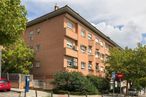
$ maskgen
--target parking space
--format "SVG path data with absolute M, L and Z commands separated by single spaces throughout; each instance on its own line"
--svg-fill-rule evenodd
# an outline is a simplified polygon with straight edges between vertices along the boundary
M 0 90 L 0 97 L 19 97 L 19 93 L 10 91 L 11 92 L 1 92 Z

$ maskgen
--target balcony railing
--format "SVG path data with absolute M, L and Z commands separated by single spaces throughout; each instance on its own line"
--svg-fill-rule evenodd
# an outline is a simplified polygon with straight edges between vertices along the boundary
M 95 58 L 96 63 L 101 63 L 102 62 L 100 58 Z
M 71 56 L 74 57 L 78 57 L 77 50 L 76 50 L 69 48 L 65 48 L 65 55 Z
M 77 33 L 70 29 L 69 28 L 65 28 L 65 36 L 66 36 L 72 39 L 77 40 Z
M 88 55 L 88 60 L 90 61 L 94 61 L 94 55 L 92 54 L 90 55 Z
M 69 65 L 71 66 L 67 66 L 67 67 L 75 69 L 78 69 L 78 66 L 76 65 Z
M 88 40 L 88 45 L 90 46 L 94 46 L 94 40 Z
M 100 44 L 96 43 L 96 47 L 95 45 L 96 49 L 100 50 L 98 49 L 100 49 Z

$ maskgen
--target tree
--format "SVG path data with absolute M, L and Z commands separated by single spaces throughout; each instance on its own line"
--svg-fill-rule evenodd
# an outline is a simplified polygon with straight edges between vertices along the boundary
M 146 47 L 141 46 L 143 45 L 137 45 L 139 46 L 134 49 L 124 48 L 126 49 L 121 50 L 117 48 L 112 48 L 110 51 L 110 56 L 108 61 L 107 62 L 109 65 L 106 66 L 106 69 L 110 75 L 113 72 L 119 73 L 123 73 L 125 76 L 125 81 L 126 79 L 129 83 L 133 83 L 133 87 L 135 83 L 135 86 L 138 81 L 138 79 L 143 78 L 141 77 L 146 77 Z
M 14 43 L 6 47 L 4 51 L 3 49 L 2 61 L 3 65 L 2 66 L 2 70 L 5 74 L 6 72 L 13 73 L 20 73 L 29 74 L 29 72 L 32 67 L 32 63 L 34 55 L 33 50 L 27 47 L 23 40 L 20 39 L 18 40 Z
M 20 37 L 25 29 L 27 20 L 26 17 L 26 11 L 24 6 L 22 5 L 21 4 L 21 0 L 0 0 L 0 45 L 4 45 L 2 46 L 13 43 L 19 38 L 20 38 Z

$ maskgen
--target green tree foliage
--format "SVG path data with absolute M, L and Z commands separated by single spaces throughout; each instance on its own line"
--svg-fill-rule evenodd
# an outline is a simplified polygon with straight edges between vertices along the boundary
M 56 87 L 55 90 L 59 90 L 58 91 L 60 90 L 72 92 L 76 92 L 85 93 L 85 92 L 90 94 L 94 94 L 97 93 L 97 90 L 95 86 L 84 76 L 80 73 L 78 72 L 59 72 L 55 74 L 54 79 L 54 83 Z
M 146 47 L 145 47 L 141 45 L 140 45 L 134 49 L 124 48 L 126 49 L 121 50 L 117 48 L 114 48 L 110 50 L 110 56 L 108 61 L 107 62 L 109 65 L 106 66 L 106 70 L 108 71 L 108 74 L 112 75 L 111 74 L 113 71 L 117 73 L 120 72 L 124 74 L 125 76 L 125 80 L 127 80 L 129 82 L 133 83 L 133 84 L 138 82 L 137 80 L 141 78 L 146 77 Z
M 110 88 L 109 81 L 105 78 L 103 78 L 91 75 L 88 75 L 87 77 L 97 89 L 100 93 L 107 93 L 108 92 Z
M 4 45 L 2 46 L 9 44 L 10 44 L 16 41 L 22 34 L 22 33 L 25 29 L 27 20 L 26 17 L 26 11 L 24 6 L 22 5 L 21 4 L 21 0 L 0 0 L 0 45 Z
M 33 50 L 27 47 L 24 42 L 24 41 L 20 39 L 18 40 L 14 43 L 6 47 L 4 51 L 3 49 L 2 62 L 2 70 L 5 74 L 6 72 L 13 73 L 20 73 L 29 74 L 29 72 L 32 67 L 32 62 L 34 55 Z

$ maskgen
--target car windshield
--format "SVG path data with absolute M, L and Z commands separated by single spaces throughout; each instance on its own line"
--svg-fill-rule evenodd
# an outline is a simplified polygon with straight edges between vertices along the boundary
M 136 91 L 136 89 L 129 89 L 129 91 Z
M 5 80 L 0 80 L 0 83 L 7 83 L 9 81 Z

